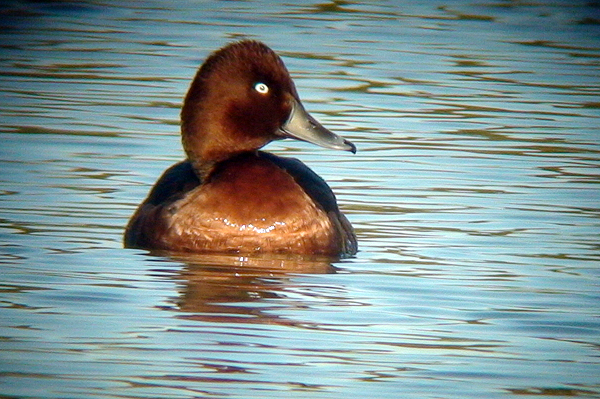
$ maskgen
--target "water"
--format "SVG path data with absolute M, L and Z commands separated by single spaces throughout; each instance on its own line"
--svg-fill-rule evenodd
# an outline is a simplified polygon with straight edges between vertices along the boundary
M 0 6 L 0 266 L 1 270 L 0 347 L 0 397 L 39 398 L 253 398 L 363 398 L 407 398 L 600 397 L 600 217 L 600 142 L 600 10 L 597 2 L 440 1 L 360 3 L 193 2 L 8 2 Z M 241 36 L 263 40 L 283 56 L 308 110 L 322 123 L 358 144 L 356 156 L 289 141 L 273 143 L 267 149 L 280 155 L 298 157 L 328 181 L 358 233 L 360 252 L 355 257 L 332 264 L 316 259 L 172 256 L 122 248 L 121 237 L 127 219 L 163 170 L 183 157 L 177 130 L 180 102 L 197 67 L 208 53 Z

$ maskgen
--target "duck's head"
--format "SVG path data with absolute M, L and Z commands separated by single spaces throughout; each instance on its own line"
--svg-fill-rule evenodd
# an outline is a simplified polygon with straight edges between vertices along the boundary
M 282 60 L 269 48 L 260 42 L 245 40 L 228 45 L 210 55 L 198 71 L 186 96 L 181 114 L 183 146 L 189 159 L 197 171 L 204 174 L 215 164 L 242 152 L 257 150 L 271 141 L 284 138 L 293 138 L 313 143 L 323 147 L 355 152 L 356 148 L 352 143 L 329 131 L 308 114 L 301 103 L 293 82 Z

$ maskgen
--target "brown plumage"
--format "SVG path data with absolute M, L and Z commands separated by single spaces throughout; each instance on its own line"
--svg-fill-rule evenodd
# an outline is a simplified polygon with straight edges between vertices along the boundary
M 323 180 L 298 160 L 279 157 L 257 150 L 271 141 L 287 137 L 297 138 L 330 148 L 355 151 L 354 145 L 325 129 L 304 111 L 293 83 L 281 59 L 264 44 L 253 41 L 242 41 L 225 47 L 211 55 L 200 68 L 190 87 L 182 108 L 182 141 L 188 159 L 167 169 L 130 220 L 125 233 L 125 245 L 129 247 L 194 252 L 232 252 L 243 253 L 266 252 L 332 255 L 354 254 L 357 250 L 356 238 L 349 222 L 339 210 L 333 192 Z

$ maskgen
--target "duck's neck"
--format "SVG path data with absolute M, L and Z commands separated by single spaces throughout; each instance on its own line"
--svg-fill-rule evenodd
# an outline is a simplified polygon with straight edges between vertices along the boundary
M 197 177 L 199 178 L 201 182 L 206 182 L 214 169 L 217 163 L 218 162 L 194 162 L 193 160 L 189 160 Z
M 259 152 L 257 149 L 252 151 L 245 151 L 237 153 L 231 154 L 227 157 L 223 157 L 223 159 L 213 160 L 208 161 L 199 159 L 192 159 L 188 158 L 188 161 L 191 163 L 195 173 L 202 182 L 206 182 L 209 181 L 211 174 L 217 169 L 219 165 L 232 159 L 242 156 L 258 156 Z

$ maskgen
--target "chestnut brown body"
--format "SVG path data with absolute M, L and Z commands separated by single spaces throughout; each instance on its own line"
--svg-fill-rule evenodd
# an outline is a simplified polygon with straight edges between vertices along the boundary
M 354 254 L 358 248 L 352 226 L 338 208 L 334 194 L 324 180 L 296 159 L 279 157 L 257 150 L 271 141 L 287 137 L 296 138 L 330 148 L 356 151 L 351 143 L 330 132 L 308 115 L 301 104 L 292 81 L 280 58 L 261 42 L 243 41 L 227 46 L 211 55 L 199 70 L 187 94 L 182 111 L 182 141 L 188 159 L 173 166 L 165 172 L 129 221 L 124 240 L 127 247 L 193 252 L 227 252 L 246 253 L 265 252 L 330 255 Z

